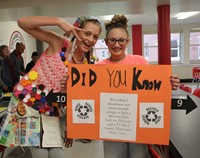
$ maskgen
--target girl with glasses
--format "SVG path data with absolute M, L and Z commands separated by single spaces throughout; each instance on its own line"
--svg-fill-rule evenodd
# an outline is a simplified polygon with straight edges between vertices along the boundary
M 105 24 L 106 32 L 106 36 L 105 41 L 107 46 L 110 53 L 110 57 L 109 58 L 102 61 L 98 62 L 98 64 L 124 64 L 143 65 L 148 65 L 148 63 L 144 57 L 137 55 L 125 54 L 125 52 L 126 48 L 130 41 L 129 34 L 127 30 L 127 25 L 128 19 L 123 15 L 114 15 L 114 16 L 111 20 L 106 23 Z M 104 141 L 104 158 L 145 158 L 149 157 L 148 149 L 146 145 L 144 144 L 139 144 L 124 142 L 118 142 Z M 180 81 L 178 77 L 175 74 L 171 79 L 172 90 L 173 89 L 177 89 L 179 85 Z

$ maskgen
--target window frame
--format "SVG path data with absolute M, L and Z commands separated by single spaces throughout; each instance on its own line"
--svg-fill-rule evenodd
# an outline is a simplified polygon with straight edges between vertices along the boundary
M 171 40 L 171 34 L 175 34 L 176 33 L 180 34 L 180 41 L 178 45 L 179 51 L 178 56 L 179 60 L 176 60 L 172 59 L 174 57 L 171 57 L 171 63 L 173 65 L 178 64 L 182 64 L 183 62 L 182 63 L 183 59 L 183 31 L 181 30 L 173 30 L 172 32 L 171 30 L 170 37 Z M 145 30 L 147 31 L 143 31 L 143 57 L 147 59 L 148 60 L 148 57 L 145 57 L 145 49 L 148 48 L 156 48 L 156 46 L 144 46 L 144 36 L 147 35 L 153 34 L 158 35 L 156 31 L 149 31 Z M 159 61 L 147 61 L 151 64 L 157 64 L 158 62 Z M 171 47 L 171 49 L 169 50 L 175 49 Z M 157 48 L 158 50 L 158 45 Z
M 191 64 L 195 64 L 200 63 L 200 38 L 199 40 L 199 44 L 193 44 L 189 43 L 189 49 L 190 51 L 189 56 L 189 60 Z M 191 52 L 191 46 L 198 46 L 198 59 L 194 60 L 191 60 L 190 56 Z M 191 33 L 199 32 L 200 34 L 200 29 L 192 28 L 190 30 L 189 36 L 191 40 Z

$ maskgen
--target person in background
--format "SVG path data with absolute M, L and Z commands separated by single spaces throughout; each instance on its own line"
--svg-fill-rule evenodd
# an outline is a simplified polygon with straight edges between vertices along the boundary
M 63 92 L 67 91 L 61 87 L 59 83 L 61 78 L 66 74 L 67 70 L 68 63 L 80 64 L 84 64 L 88 63 L 84 55 L 84 53 L 89 51 L 91 47 L 95 45 L 101 32 L 101 25 L 99 21 L 95 18 L 91 16 L 84 16 L 78 17 L 73 26 L 67 22 L 63 19 L 58 17 L 34 16 L 30 17 L 25 17 L 18 19 L 18 25 L 26 32 L 35 38 L 48 44 L 48 48 L 42 54 L 40 58 L 34 68 L 39 74 L 38 76 L 41 84 L 45 85 L 49 90 L 53 89 L 54 92 Z M 61 148 L 33 148 L 32 146 L 31 150 L 33 158 L 65 158 L 64 150 Z M 63 30 L 65 36 L 59 34 L 46 29 L 42 28 L 44 26 L 56 26 Z M 72 139 L 66 139 L 65 142 L 66 147 L 72 147 Z M 70 37 L 73 36 L 70 41 Z M 57 76 L 52 76 L 55 74 Z M 64 37 L 67 36 L 68 38 Z
M 26 74 L 24 64 L 24 60 L 22 56 L 22 53 L 23 55 L 25 49 L 25 45 L 22 43 L 17 42 L 16 45 L 15 50 L 12 50 L 14 51 L 10 53 L 10 56 L 15 66 L 15 69 L 17 74 L 18 82 L 20 78 L 20 76 L 24 76 Z
M 8 46 L 6 45 L 1 45 L 0 48 L 0 85 L 3 91 L 12 91 L 13 88 L 17 82 L 17 76 L 15 71 L 15 67 L 14 64 L 10 58 Z
M 25 71 L 26 69 L 26 73 L 28 73 L 35 65 L 38 59 L 38 57 L 39 57 L 37 52 L 33 52 L 31 57 L 32 59 L 26 66 L 26 67 Z
M 106 23 L 105 22 L 106 36 L 105 41 L 107 46 L 110 53 L 110 57 L 97 63 L 98 64 L 125 64 L 144 65 L 148 65 L 148 63 L 145 58 L 141 57 L 143 56 L 126 54 L 125 53 L 126 48 L 130 41 L 129 34 L 127 29 L 127 25 L 128 19 L 123 15 L 118 14 L 120 15 L 114 15 L 114 16 L 111 20 Z M 149 156 L 148 149 L 146 145 L 147 144 L 139 144 L 124 142 L 120 142 L 104 141 L 104 158 L 148 158 Z M 180 81 L 177 75 L 173 75 L 170 80 L 171 82 L 172 89 L 176 90 L 179 87 Z

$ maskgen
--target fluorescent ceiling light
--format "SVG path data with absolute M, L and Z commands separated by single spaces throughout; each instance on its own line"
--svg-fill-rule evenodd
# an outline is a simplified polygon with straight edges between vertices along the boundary
M 112 15 L 105 15 L 107 16 L 102 16 L 102 19 L 105 20 L 112 20 L 110 19 L 114 16 Z
M 192 11 L 194 12 L 182 12 L 177 14 L 176 17 L 178 20 L 181 19 L 185 19 L 194 15 L 200 12 L 196 11 Z
M 196 27 L 198 28 L 191 28 L 192 31 L 199 31 L 200 29 L 200 28 Z

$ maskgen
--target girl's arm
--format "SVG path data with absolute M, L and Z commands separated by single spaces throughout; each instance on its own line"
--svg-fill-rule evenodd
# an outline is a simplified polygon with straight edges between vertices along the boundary
M 67 24 L 63 19 L 56 17 L 37 16 L 33 16 L 29 17 L 25 17 L 18 19 L 18 23 L 19 27 L 23 29 L 26 32 L 35 38 L 43 42 L 45 42 L 49 44 L 49 48 L 48 52 L 49 54 L 57 52 L 60 48 L 64 40 L 64 37 L 52 31 L 45 29 L 45 26 L 56 26 L 62 28 L 59 26 L 63 25 L 67 25 Z
M 58 51 L 60 48 L 64 40 L 64 37 L 60 35 L 55 32 L 46 29 L 43 27 L 50 26 L 56 26 L 63 30 L 65 34 L 66 33 L 69 34 L 73 33 L 76 37 L 78 37 L 76 31 L 79 30 L 79 31 L 82 30 L 68 23 L 63 19 L 58 17 L 37 16 L 31 16 L 29 17 L 25 17 L 18 19 L 18 23 L 19 27 L 23 29 L 26 32 L 35 38 L 41 41 L 48 43 L 50 48 L 49 47 L 48 53 L 50 54 Z

